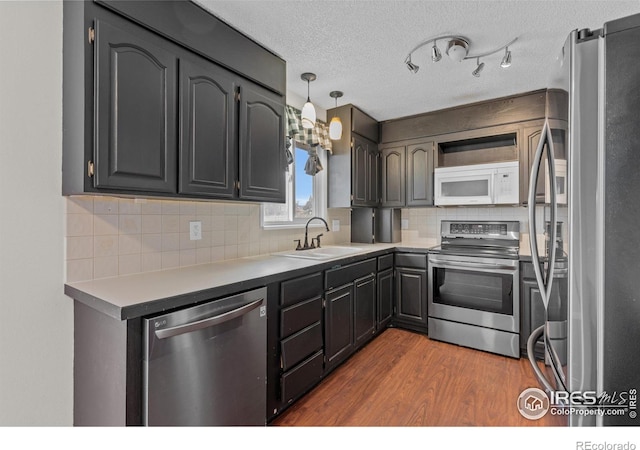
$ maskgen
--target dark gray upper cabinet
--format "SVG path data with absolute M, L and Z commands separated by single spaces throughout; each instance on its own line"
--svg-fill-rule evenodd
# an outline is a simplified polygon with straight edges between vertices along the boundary
M 180 161 L 179 192 L 203 196 L 213 196 L 219 198 L 231 198 L 235 196 L 237 164 L 236 150 L 237 142 L 237 112 L 236 105 L 237 81 L 229 72 L 203 59 L 192 60 L 183 58 L 180 61 Z
M 405 206 L 406 199 L 405 182 L 406 169 L 405 168 L 405 147 L 394 147 L 381 149 L 381 205 L 384 207 L 400 207 Z
M 433 140 L 404 146 L 397 146 L 381 149 L 381 182 L 382 188 L 381 203 L 382 207 L 433 206 L 433 178 L 434 168 L 436 164 Z
M 377 206 L 378 202 L 378 177 L 379 157 L 376 144 L 368 139 L 355 135 L 353 138 L 352 163 L 352 206 Z
M 177 60 L 176 55 L 162 48 L 162 40 L 145 30 L 129 26 L 126 30 L 97 19 L 95 26 L 96 33 L 95 48 L 95 84 L 96 88 L 95 127 L 96 131 L 94 184 L 96 188 L 103 188 L 150 191 L 171 193 L 175 192 L 176 178 L 175 87 L 175 79 Z
M 285 202 L 284 123 L 285 100 L 282 93 L 286 72 L 284 61 L 225 25 L 203 9 L 186 2 L 64 2 L 63 115 L 63 194 L 103 193 L 114 195 L 141 195 L 279 202 Z M 192 30 L 185 27 L 179 16 L 167 15 L 167 11 L 184 12 L 192 23 L 208 24 L 212 29 L 219 25 L 228 50 L 220 51 L 219 46 L 199 45 Z M 239 49 L 250 49 L 251 63 L 234 67 Z
M 246 83 L 241 86 L 240 93 L 240 132 L 239 136 L 240 144 L 240 197 L 247 200 L 277 202 L 284 202 L 286 181 L 285 175 L 284 132 L 285 127 L 284 106 L 280 97 L 254 85 Z
M 380 161 L 377 147 L 378 137 L 378 122 L 351 104 L 327 110 L 327 122 L 334 117 L 339 117 L 343 125 L 343 131 L 341 139 L 332 141 L 332 152 L 329 158 L 328 207 L 378 206 L 380 185 Z
M 406 189 L 407 193 L 406 206 L 430 206 L 434 204 L 433 191 L 433 179 L 435 163 L 434 143 L 430 141 L 428 142 L 407 146 L 406 159 L 407 157 L 407 168 Z

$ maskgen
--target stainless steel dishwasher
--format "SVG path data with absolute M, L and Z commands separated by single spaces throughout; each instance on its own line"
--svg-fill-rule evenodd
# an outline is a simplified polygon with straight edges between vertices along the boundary
M 266 425 L 266 287 L 251 291 L 165 314 L 144 319 L 145 348 L 143 366 L 143 416 L 145 425 L 158 426 Z

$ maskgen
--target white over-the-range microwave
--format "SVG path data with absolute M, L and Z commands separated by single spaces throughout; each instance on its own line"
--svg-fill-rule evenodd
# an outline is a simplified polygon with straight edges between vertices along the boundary
M 519 204 L 519 161 L 508 161 L 506 162 L 437 168 L 434 169 L 434 202 L 436 206 L 457 205 L 486 205 Z

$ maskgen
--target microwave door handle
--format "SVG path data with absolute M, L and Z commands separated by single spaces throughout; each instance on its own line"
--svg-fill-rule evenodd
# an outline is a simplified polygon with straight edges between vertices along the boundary
M 529 237 L 531 254 L 536 280 L 543 303 L 546 311 L 548 304 L 548 298 L 546 289 L 540 266 L 540 262 L 535 225 L 536 223 L 536 192 L 537 182 L 539 175 L 544 147 L 547 137 L 548 122 L 545 120 L 531 170 L 529 185 L 528 205 L 529 219 Z

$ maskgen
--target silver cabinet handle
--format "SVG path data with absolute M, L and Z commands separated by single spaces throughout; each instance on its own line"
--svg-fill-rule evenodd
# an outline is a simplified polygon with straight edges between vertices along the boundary
M 226 322 L 246 314 L 260 305 L 264 299 L 260 299 L 235 309 L 222 314 L 197 321 L 185 324 L 154 331 L 156 335 L 159 339 L 163 339 L 186 333 L 191 332 L 210 327 Z

